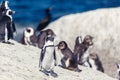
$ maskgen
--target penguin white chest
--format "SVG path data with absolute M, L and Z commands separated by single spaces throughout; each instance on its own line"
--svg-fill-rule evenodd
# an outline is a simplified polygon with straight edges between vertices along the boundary
M 45 49 L 44 57 L 42 63 L 42 67 L 47 70 L 52 69 L 50 68 L 54 67 L 54 60 L 55 62 L 54 57 L 54 46 L 49 46 L 54 44 L 52 43 L 54 42 L 48 41 L 45 43 L 44 49 Z
M 97 70 L 97 67 L 95 63 L 95 60 L 91 59 L 90 57 L 89 60 L 89 61 L 92 67 L 92 69 Z

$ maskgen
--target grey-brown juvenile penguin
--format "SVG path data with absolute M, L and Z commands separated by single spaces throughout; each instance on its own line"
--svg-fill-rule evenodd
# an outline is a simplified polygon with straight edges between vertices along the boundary
M 78 72 L 82 71 L 78 68 L 77 57 L 77 56 L 73 54 L 73 53 L 70 49 L 65 41 L 60 41 L 58 45 L 57 44 L 58 48 L 59 50 L 60 48 L 62 55 L 63 53 L 63 56 L 61 60 L 61 64 L 63 64 L 61 66 L 66 69 L 67 69 Z M 68 59 L 69 62 L 68 67 L 66 63 Z
M 87 59 L 87 58 L 89 55 L 89 53 L 87 52 L 89 48 L 89 47 L 93 45 L 93 40 L 92 42 L 93 38 L 93 37 L 89 35 L 86 35 L 84 39 L 85 40 L 82 40 L 81 42 L 80 37 L 77 37 L 75 41 L 74 54 L 78 56 L 77 58 L 78 62 L 80 65 L 84 64 L 84 63 Z M 79 43 L 79 41 L 80 41 L 80 42 Z

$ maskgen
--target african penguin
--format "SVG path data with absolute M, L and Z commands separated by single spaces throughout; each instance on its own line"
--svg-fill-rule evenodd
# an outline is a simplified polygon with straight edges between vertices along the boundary
M 54 42 L 54 37 L 56 36 L 51 35 L 47 35 L 46 39 L 45 40 L 45 44 L 42 49 L 40 56 L 39 67 L 40 67 L 40 71 L 41 71 L 45 74 L 49 76 L 50 75 L 54 77 L 55 77 L 59 76 L 54 72 L 54 67 L 55 67 L 57 62 L 56 61 L 56 56 Z
M 10 39 L 8 35 L 10 34 L 10 31 L 11 27 L 9 30 L 8 23 L 11 23 L 12 21 L 12 16 L 10 15 L 14 14 L 14 11 L 10 10 L 11 9 L 6 9 L 3 13 L 0 20 L 0 41 L 3 42 L 7 43 L 9 39 Z
M 2 27 L 4 27 L 6 28 L 4 29 L 5 33 L 5 39 L 6 40 L 2 41 L 6 43 L 10 41 L 7 41 L 14 38 L 14 35 L 16 32 L 15 24 L 13 20 L 12 15 L 13 13 L 14 15 L 15 11 L 13 11 L 9 8 L 8 3 L 8 1 L 6 0 L 4 1 L 3 1 L 0 7 L 0 15 L 1 15 L 0 19 L 0 23 Z M 2 31 L 1 33 L 3 33 Z M 5 26 L 3 26 L 3 25 L 4 25 Z M 1 30 L 2 30 L 2 29 L 1 28 Z
M 29 45 L 37 46 L 37 38 L 34 32 L 34 29 L 32 27 L 28 27 L 24 30 L 23 35 L 21 42 L 22 44 Z
M 94 53 L 90 53 L 90 54 L 87 61 L 89 65 L 89 67 L 95 70 L 97 70 L 103 72 L 104 72 L 104 67 L 103 69 L 102 62 L 100 60 L 98 55 Z
M 57 46 L 58 48 L 59 50 L 60 48 L 62 55 L 63 53 L 63 57 L 61 59 L 61 65 L 62 63 L 61 67 L 66 69 L 78 72 L 80 72 L 82 71 L 78 68 L 77 55 L 74 55 L 74 54 L 70 49 L 65 41 L 60 41 Z M 68 64 L 67 66 L 67 62 L 68 60 Z
M 85 61 L 86 61 L 88 56 L 89 56 L 89 54 L 88 49 L 89 51 L 91 46 L 92 48 L 93 43 L 92 39 L 93 41 L 93 37 L 90 35 L 86 35 L 84 39 L 83 40 L 79 37 L 76 38 L 75 43 L 74 50 L 74 54 L 78 56 L 77 59 L 79 64 L 82 65 L 83 65 Z

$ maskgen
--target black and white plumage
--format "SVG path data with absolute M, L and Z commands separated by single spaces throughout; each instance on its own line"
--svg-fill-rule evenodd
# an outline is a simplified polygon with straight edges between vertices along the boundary
M 10 9 L 8 3 L 10 3 L 6 0 L 2 2 L 0 8 L 0 12 L 2 12 L 6 10 L 6 9 Z
M 97 70 L 103 72 L 104 72 L 104 69 L 101 61 L 100 60 L 98 55 L 94 53 L 90 53 L 89 58 L 88 56 L 87 61 L 88 67 L 92 68 L 93 70 Z
M 3 42 L 8 42 L 8 40 L 9 40 L 11 36 L 9 36 L 10 32 L 12 32 L 12 30 L 10 29 L 12 29 L 11 25 L 9 25 L 11 26 L 7 25 L 12 23 L 12 14 L 14 14 L 14 11 L 10 10 L 11 9 L 6 9 L 3 13 L 2 11 L 2 15 L 0 21 L 0 41 Z
M 9 39 L 13 39 L 15 37 L 13 35 L 16 31 L 15 24 L 13 20 L 12 15 L 13 13 L 14 15 L 15 11 L 13 11 L 9 8 L 8 3 L 8 1 L 3 1 L 0 7 L 0 27 L 1 25 L 0 29 L 1 33 L 0 31 L 0 41 L 3 42 L 8 42 Z
M 5 13 L 4 11 L 11 8 L 8 7 L 8 1 L 3 1 L 0 6 L 0 19 L 3 17 L 1 16 L 6 14 Z
M 46 12 L 46 17 L 41 20 L 38 25 L 36 30 L 39 31 L 40 31 L 46 27 L 50 22 L 51 20 L 51 16 L 50 12 L 52 8 L 48 8 L 44 11 Z
M 41 52 L 39 64 L 40 70 L 41 71 L 47 75 L 49 76 L 50 75 L 54 77 L 57 77 L 57 75 L 54 71 L 54 67 L 56 66 L 56 56 L 54 42 L 54 36 L 50 35 L 49 34 L 46 38 L 45 44 L 44 47 L 43 47 Z
M 28 27 L 24 30 L 23 35 L 21 42 L 22 44 L 29 45 L 37 46 L 37 38 L 34 32 L 34 29 L 32 27 Z

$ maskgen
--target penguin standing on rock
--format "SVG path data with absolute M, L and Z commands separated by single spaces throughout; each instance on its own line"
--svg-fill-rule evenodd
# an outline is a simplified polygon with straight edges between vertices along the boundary
M 9 43 L 8 39 L 9 40 L 11 36 L 9 35 L 13 33 L 9 33 L 12 32 L 11 27 L 11 25 L 9 28 L 8 24 L 12 22 L 12 16 L 10 15 L 14 14 L 14 11 L 10 10 L 11 9 L 6 9 L 2 14 L 0 21 L 0 42 L 1 42 Z
M 99 56 L 95 53 L 90 53 L 89 57 L 87 59 L 87 63 L 90 65 L 88 67 L 92 68 L 92 69 L 100 71 L 104 73 L 104 69 L 102 63 L 99 58 Z
M 24 30 L 23 35 L 21 42 L 22 44 L 29 45 L 37 46 L 37 38 L 34 32 L 34 29 L 32 27 L 28 27 Z
M 14 35 L 12 34 L 16 33 L 16 31 L 15 24 L 13 20 L 12 15 L 13 13 L 14 15 L 15 11 L 13 11 L 9 8 L 8 3 L 8 1 L 3 1 L 0 7 L 0 16 L 1 14 L 0 21 L 0 27 L 1 25 L 0 30 L 1 30 L 0 35 L 0 42 L 10 43 L 9 42 L 8 40 L 11 39 L 15 38 L 14 37 Z
M 39 62 L 40 71 L 41 71 L 48 76 L 50 75 L 54 77 L 55 77 L 59 76 L 54 72 L 54 68 L 56 65 L 56 56 L 54 43 L 54 39 L 55 35 L 49 35 L 46 37 L 45 44 L 42 49 Z

